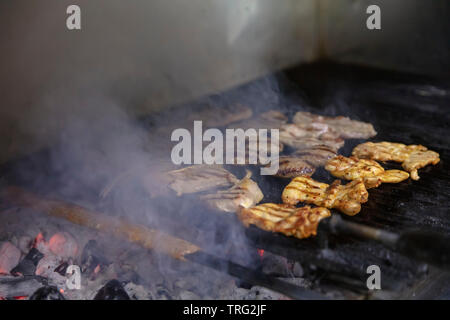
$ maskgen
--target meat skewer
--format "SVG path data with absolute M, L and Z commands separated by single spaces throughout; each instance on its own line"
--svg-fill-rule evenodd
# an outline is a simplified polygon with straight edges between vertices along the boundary
M 324 207 L 329 209 L 334 208 L 348 215 L 352 216 L 360 212 L 362 203 L 368 202 L 368 193 L 362 179 L 355 180 L 342 186 L 340 180 L 336 180 L 330 185 L 318 182 L 308 177 L 296 177 L 287 185 L 282 194 L 282 199 L 284 203 L 291 205 L 295 205 L 300 202 L 310 203 L 320 207 Z

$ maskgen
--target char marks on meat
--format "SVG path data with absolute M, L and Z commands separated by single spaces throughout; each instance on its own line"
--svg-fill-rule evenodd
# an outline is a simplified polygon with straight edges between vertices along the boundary
M 339 155 L 329 161 L 324 168 L 328 171 L 335 177 L 348 180 L 352 180 L 363 179 L 365 184 L 366 188 L 372 188 L 377 187 L 382 183 L 398 183 L 405 180 L 409 177 L 409 173 L 401 170 L 387 170 L 386 172 L 380 164 L 373 160 L 365 159 L 359 159 L 353 156 L 349 158 Z
M 292 236 L 301 239 L 316 235 L 319 222 L 323 219 L 330 216 L 331 214 L 329 210 L 323 207 L 313 208 L 307 206 L 299 208 L 285 204 L 266 203 L 248 209 L 240 208 L 238 215 L 239 218 L 245 226 L 254 225 L 264 230 L 274 232 L 278 232 L 288 236 Z
M 284 203 L 291 205 L 295 205 L 299 202 L 304 202 L 331 209 L 331 208 L 335 208 L 348 215 L 354 215 L 360 212 L 362 203 L 368 202 L 368 193 L 366 188 L 362 179 L 355 180 L 342 186 L 340 180 L 336 180 L 330 185 L 316 181 L 308 177 L 296 177 L 287 185 L 282 194 L 282 199 Z
M 279 159 L 279 168 L 276 174 L 277 177 L 286 178 L 292 178 L 300 176 L 311 176 L 315 171 L 315 167 L 306 161 L 299 157 L 291 156 L 280 156 Z
M 427 148 L 421 145 L 407 145 L 399 143 L 385 142 L 380 142 L 376 143 L 372 142 L 367 142 L 357 146 L 353 151 L 353 155 L 360 158 L 364 158 L 381 161 L 388 161 L 401 162 L 404 169 L 409 172 L 413 180 L 418 180 L 419 178 L 417 170 L 431 164 L 436 165 L 440 160 L 438 153 L 427 149 Z

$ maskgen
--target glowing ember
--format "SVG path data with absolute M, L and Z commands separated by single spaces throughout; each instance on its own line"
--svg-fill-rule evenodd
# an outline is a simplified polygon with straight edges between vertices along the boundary
M 51 252 L 56 255 L 62 257 L 76 257 L 78 250 L 78 246 L 76 241 L 69 233 L 65 232 L 58 232 L 53 235 L 48 242 L 49 247 Z
M 28 297 L 26 296 L 14 296 L 13 299 L 18 300 L 24 300 Z
M 60 288 L 62 289 L 59 290 L 61 294 L 64 294 L 65 293 L 64 289 Z
M 37 248 L 40 243 L 45 244 L 45 240 L 44 235 L 40 232 L 36 237 L 33 242 L 33 247 L 36 248 Z
M 21 253 L 19 249 L 9 242 L 0 242 L 0 274 L 9 274 L 10 270 L 14 268 L 19 262 Z
M 262 258 L 264 255 L 264 249 L 257 249 L 258 255 Z

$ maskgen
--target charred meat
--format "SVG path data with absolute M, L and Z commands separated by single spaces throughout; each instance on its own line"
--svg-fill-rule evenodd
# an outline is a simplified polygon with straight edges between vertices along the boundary
M 279 168 L 276 174 L 277 177 L 286 178 L 294 178 L 300 176 L 311 176 L 315 171 L 315 167 L 308 162 L 304 160 L 300 157 L 292 156 L 280 156 L 279 159 Z
M 278 232 L 288 236 L 292 236 L 301 239 L 316 235 L 319 222 L 323 219 L 330 216 L 331 214 L 329 210 L 323 207 L 313 208 L 309 206 L 298 208 L 297 207 L 284 204 L 265 203 L 248 209 L 242 208 L 238 211 L 238 217 L 246 227 L 252 224 L 264 230 L 274 232 Z
M 294 123 L 301 128 L 305 129 L 322 128 L 322 130 L 333 132 L 343 139 L 356 138 L 361 138 L 366 139 L 375 136 L 376 132 L 373 127 L 372 124 L 360 121 L 350 119 L 350 118 L 341 116 L 333 117 L 328 117 L 314 114 L 307 112 L 297 112 L 293 119 Z
M 368 193 L 362 179 L 356 180 L 341 186 L 340 180 L 336 180 L 330 185 L 318 182 L 308 177 L 295 177 L 286 187 L 282 194 L 282 199 L 284 203 L 291 205 L 295 205 L 299 202 L 304 202 L 331 209 L 334 208 L 348 215 L 352 216 L 360 212 L 362 203 L 368 202 Z
M 413 180 L 418 180 L 419 178 L 417 170 L 431 164 L 435 165 L 440 162 L 439 154 L 433 151 L 429 150 L 425 147 L 421 145 L 407 145 L 399 143 L 385 142 L 374 143 L 372 142 L 367 142 L 357 146 L 353 151 L 353 155 L 360 158 L 365 158 L 375 160 L 401 162 L 404 169 L 409 172 Z
M 328 161 L 325 168 L 328 171 L 335 177 L 348 180 L 352 180 L 363 179 L 366 188 L 372 188 L 377 187 L 382 183 L 397 183 L 407 179 L 410 175 L 406 172 L 401 170 L 387 170 L 386 172 L 380 164 L 373 160 L 365 159 L 359 159 L 353 156 L 349 158 L 339 155 L 338 156 Z

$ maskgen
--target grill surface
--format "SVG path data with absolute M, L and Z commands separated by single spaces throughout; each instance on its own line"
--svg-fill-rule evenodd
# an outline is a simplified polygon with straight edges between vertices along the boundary
M 332 116 L 342 115 L 372 123 L 379 134 L 370 141 L 393 141 L 408 144 L 421 144 L 439 153 L 441 157 L 440 164 L 419 170 L 420 181 L 409 180 L 395 185 L 385 184 L 369 191 L 369 200 L 358 215 L 346 219 L 395 232 L 416 229 L 450 235 L 449 184 L 450 138 L 450 85 L 447 80 L 422 78 L 415 76 L 347 66 L 321 64 L 302 67 L 253 82 L 216 96 L 208 97 L 209 103 L 226 104 L 237 102 L 248 105 L 260 111 L 277 108 L 291 116 L 301 110 Z M 409 297 L 412 291 L 418 297 L 430 298 L 447 294 L 443 288 L 448 288 L 448 275 L 392 251 L 374 242 L 329 234 L 324 228 L 320 227 L 318 236 L 312 239 L 299 240 L 259 230 L 253 227 L 245 230 L 234 215 L 210 212 L 192 196 L 187 196 L 174 207 L 172 196 L 163 199 L 152 200 L 137 198 L 145 207 L 150 200 L 161 216 L 158 220 L 162 227 L 192 242 L 209 245 L 208 249 L 234 260 L 246 259 L 257 251 L 247 248 L 247 244 L 302 262 L 307 269 L 311 269 L 314 278 L 335 282 L 337 288 L 343 287 L 342 277 L 356 280 L 351 290 L 364 292 L 367 265 L 378 264 L 382 271 L 382 288 L 392 293 L 391 297 Z M 36 157 L 44 160 L 50 152 L 43 152 L 21 161 L 17 161 L 2 168 L 8 184 L 17 184 L 55 193 L 60 182 L 50 183 L 49 177 L 59 175 L 54 169 L 41 167 L 46 161 L 36 161 Z M 258 170 L 254 170 L 253 178 L 258 182 L 265 196 L 262 202 L 281 202 L 281 192 L 289 181 L 257 174 Z M 277 84 L 273 89 L 275 94 L 255 103 L 253 92 L 275 79 Z M 151 130 L 153 124 L 174 115 L 172 111 L 143 120 L 144 125 Z M 79 197 L 96 201 L 92 196 L 98 193 L 97 186 L 84 186 L 85 195 L 76 195 L 73 200 Z M 348 156 L 353 148 L 364 140 L 348 140 L 339 153 Z M 329 183 L 334 179 L 320 168 L 312 177 Z M 30 179 L 24 179 L 23 169 L 41 173 Z M 239 176 L 243 176 L 243 168 L 228 167 Z M 47 191 L 39 184 L 44 178 L 47 183 Z M 399 164 L 386 164 L 390 168 L 400 168 Z M 184 111 L 195 104 L 189 104 L 179 109 Z

